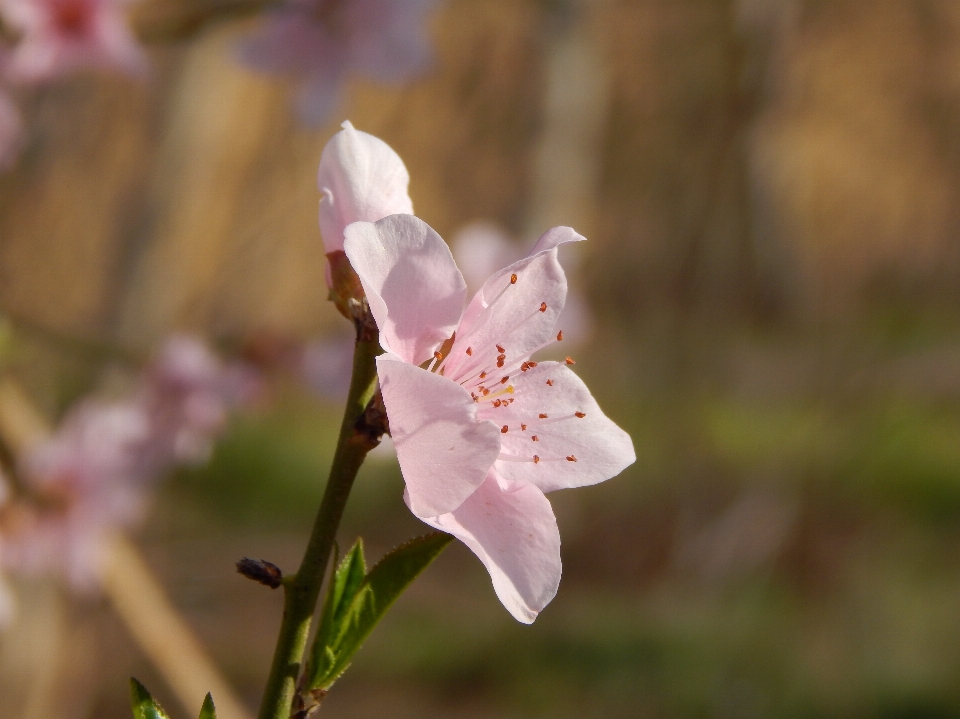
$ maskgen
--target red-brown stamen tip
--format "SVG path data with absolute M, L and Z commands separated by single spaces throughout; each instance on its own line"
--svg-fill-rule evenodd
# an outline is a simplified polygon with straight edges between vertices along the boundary
M 552 379 L 548 379 L 547 381 L 546 379 L 546 384 L 549 386 L 553 386 L 554 382 Z
M 504 358 L 500 357 L 497 361 L 497 367 L 501 369 L 504 365 Z
M 527 429 L 527 425 L 525 424 L 521 424 L 521 430 L 524 431 Z
M 538 363 L 534 361 L 530 361 L 527 363 L 529 368 L 533 368 L 537 366 L 539 364 Z
M 501 429 L 501 433 L 505 433 L 504 434 L 508 432 L 508 425 L 504 425 Z
M 500 383 L 501 384 L 506 384 L 507 381 L 509 381 L 509 376 L 505 376 L 501 378 Z
M 479 376 L 480 379 L 484 379 L 487 375 L 487 374 L 484 370 Z
M 571 455 L 566 457 L 567 461 L 573 462 L 577 462 L 578 461 L 577 458 L 573 455 Z
M 547 308 L 547 306 L 546 302 L 542 302 L 540 306 L 539 310 L 541 313 L 546 312 Z
M 574 413 L 577 418 L 583 418 L 586 416 L 585 413 L 578 411 Z
M 465 351 L 468 356 L 472 356 L 473 352 L 471 347 L 467 347 Z
M 490 391 L 489 389 L 483 388 L 481 391 L 484 396 L 485 396 L 489 395 Z
M 531 439 L 535 442 L 539 441 L 539 439 L 537 435 L 533 435 Z
M 496 347 L 499 353 L 501 353 L 501 354 L 505 353 L 505 350 L 501 345 L 497 344 Z
M 538 415 L 540 419 L 544 419 L 548 418 L 548 415 L 545 413 L 541 413 Z
M 518 275 L 516 274 L 511 274 L 510 283 L 515 285 L 518 279 Z
M 535 464 L 539 463 L 540 459 L 541 458 L 537 455 L 533 455 L 533 460 Z
M 493 407 L 497 407 L 501 406 L 502 402 L 500 399 L 496 399 L 493 403 Z
M 565 359 L 566 364 L 569 365 L 573 365 L 577 363 L 571 358 L 572 357 L 567 356 Z
M 563 335 L 562 330 L 560 331 L 558 331 L 557 338 L 556 336 L 557 341 L 562 341 L 563 337 Z
M 435 359 L 439 361 L 443 359 L 443 356 L 441 352 L 435 350 L 434 355 Z

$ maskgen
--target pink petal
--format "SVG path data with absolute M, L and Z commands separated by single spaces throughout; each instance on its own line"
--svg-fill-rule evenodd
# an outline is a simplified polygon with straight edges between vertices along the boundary
M 453 333 L 459 323 L 465 296 L 465 283 L 446 244 L 439 235 L 421 220 L 411 215 L 393 215 L 374 224 L 362 222 L 347 227 L 344 248 L 352 266 L 359 276 L 381 334 L 383 347 L 411 364 L 420 364 L 431 357 L 436 349 Z
M 381 388 L 389 419 L 391 434 L 408 492 L 410 509 L 419 517 L 430 517 L 453 511 L 480 486 L 500 451 L 500 432 L 492 423 L 476 420 L 476 405 L 464 389 L 446 378 L 401 361 L 395 357 L 383 355 L 377 361 Z
M 539 489 L 529 484 L 516 484 L 498 479 L 495 472 L 491 471 L 481 486 L 455 512 L 422 520 L 437 529 L 452 534 L 466 544 L 484 564 L 490 574 L 496 594 L 507 610 L 520 622 L 530 624 L 556 594 L 561 576 L 560 539 L 556 520 L 550 503 Z
M 509 431 L 501 434 L 502 456 L 495 466 L 500 474 L 508 480 L 533 483 L 544 492 L 595 484 L 617 475 L 637 459 L 630 436 L 604 415 L 582 380 L 565 365 L 554 362 L 539 362 L 536 367 L 516 374 L 510 381 L 515 388 L 514 402 L 498 408 L 481 409 L 480 418 L 489 418 Z M 541 459 L 536 463 L 531 461 L 535 454 Z
M 344 231 L 347 225 L 357 221 L 375 222 L 392 214 L 413 214 L 412 202 L 407 192 L 409 175 L 401 159 L 385 142 L 369 134 L 358 131 L 348 121 L 343 123 L 343 129 L 331 138 L 323 150 L 318 172 L 318 186 L 321 193 L 319 222 L 326 253 L 344 250 Z
M 564 305 L 567 291 L 567 281 L 557 255 L 557 247 L 564 242 L 584 240 L 569 227 L 549 230 L 538 242 L 534 252 L 526 258 L 516 262 L 490 277 L 468 306 L 463 316 L 446 370 L 447 374 L 456 374 L 458 366 L 466 362 L 465 347 L 482 348 L 497 345 L 504 347 L 508 363 L 525 357 L 549 341 L 553 335 L 557 319 Z M 511 284 L 513 274 L 517 277 L 516 284 Z

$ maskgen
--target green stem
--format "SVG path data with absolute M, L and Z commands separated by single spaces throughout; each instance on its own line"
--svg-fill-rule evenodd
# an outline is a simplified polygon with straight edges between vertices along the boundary
M 337 446 L 325 491 L 304 556 L 297 574 L 284 580 L 285 597 L 283 618 L 270 672 L 257 719 L 288 719 L 311 623 L 339 524 L 356 475 L 367 453 L 376 444 L 355 428 L 376 388 L 376 357 L 380 352 L 377 333 L 362 333 L 355 346 L 352 379 Z

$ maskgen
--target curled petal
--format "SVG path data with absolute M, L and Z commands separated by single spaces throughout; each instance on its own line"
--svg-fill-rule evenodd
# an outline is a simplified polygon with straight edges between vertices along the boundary
M 556 594 L 561 576 L 560 539 L 556 520 L 550 503 L 539 489 L 532 485 L 511 483 L 498 478 L 492 470 L 481 486 L 454 512 L 423 520 L 439 530 L 452 534 L 466 544 L 487 568 L 497 595 L 507 610 L 520 622 L 530 624 Z
M 326 253 L 344 250 L 344 230 L 350 224 L 357 221 L 373 222 L 394 214 L 413 214 L 412 202 L 408 194 L 409 175 L 400 157 L 383 141 L 369 134 L 358 131 L 347 121 L 343 123 L 343 128 L 326 145 L 322 154 L 318 172 L 318 187 L 321 193 L 319 220 Z
M 544 492 L 595 484 L 615 476 L 636 460 L 633 444 L 629 435 L 603 414 L 589 390 L 580 378 L 566 366 L 555 362 L 540 362 L 532 369 L 517 374 L 513 380 L 515 401 L 507 406 L 481 412 L 481 417 L 494 416 L 499 423 L 509 428 L 502 436 L 503 454 L 514 460 L 502 459 L 496 463 L 497 471 L 508 480 L 533 483 Z M 529 461 L 535 454 L 541 459 L 536 463 Z
M 345 251 L 362 284 L 380 331 L 383 347 L 411 364 L 419 364 L 432 357 L 434 352 L 455 330 L 460 319 L 466 291 L 465 283 L 446 244 L 436 232 L 421 220 L 411 215 L 393 215 L 375 223 L 359 222 L 347 227 Z
M 408 506 L 419 517 L 429 517 L 451 512 L 461 505 L 481 484 L 500 452 L 500 431 L 492 422 L 477 420 L 475 403 L 464 389 L 446 378 L 403 362 L 395 357 L 383 355 L 377 361 L 381 390 L 389 418 L 391 434 L 409 496 Z

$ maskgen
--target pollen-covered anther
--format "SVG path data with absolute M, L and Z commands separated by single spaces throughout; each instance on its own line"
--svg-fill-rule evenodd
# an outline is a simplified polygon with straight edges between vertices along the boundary
M 533 455 L 533 460 L 535 464 L 539 463 L 540 459 L 541 458 L 537 455 Z
M 443 354 L 438 351 L 434 351 L 434 356 L 437 361 L 439 361 L 443 359 Z
M 547 304 L 546 302 L 542 302 L 540 306 L 539 311 L 542 313 L 546 312 L 547 308 Z
M 489 389 L 485 388 L 484 387 L 481 391 L 483 395 L 484 396 L 485 396 L 489 395 L 490 391 Z
M 472 356 L 473 352 L 471 347 L 467 347 L 465 351 L 465 352 L 468 356 Z
M 522 423 L 520 426 L 521 426 L 521 431 L 525 431 L 527 429 L 527 425 Z
M 545 413 L 539 413 L 538 417 L 541 419 L 547 419 L 548 417 L 549 416 Z
M 563 337 L 563 335 L 562 330 L 560 331 L 558 331 L 557 338 L 556 336 L 557 341 L 562 341 Z
M 493 402 L 493 406 L 496 407 L 502 406 L 501 405 L 503 400 L 497 399 Z
M 509 380 L 510 379 L 509 376 L 505 376 L 501 378 L 500 383 L 501 384 L 506 384 Z
M 510 283 L 515 285 L 518 280 L 518 275 L 516 274 L 511 274 Z
M 571 462 L 575 462 L 579 461 L 577 459 L 574 455 L 570 455 L 566 457 L 566 460 Z
M 583 418 L 586 416 L 585 413 L 578 411 L 574 413 L 577 418 Z
M 523 373 L 529 369 L 529 362 L 523 362 L 520 368 Z
M 532 441 L 537 442 L 539 441 L 539 439 L 537 435 L 534 435 L 531 437 Z
M 482 371 L 479 376 L 480 379 L 482 379 L 486 378 L 487 374 L 486 371 Z
M 573 365 L 577 363 L 571 358 L 572 357 L 567 356 L 565 359 L 565 363 L 568 365 Z
M 504 425 L 501 429 L 501 433 L 505 433 L 504 434 L 508 432 L 508 425 Z
M 505 360 L 505 356 L 504 355 L 500 355 L 497 360 L 497 367 L 501 369 L 504 365 Z
M 499 344 L 497 344 L 496 347 L 499 353 L 503 354 L 504 352 L 505 354 L 505 348 Z
M 552 379 L 548 379 L 547 378 L 546 383 L 548 386 L 553 386 L 554 382 Z

